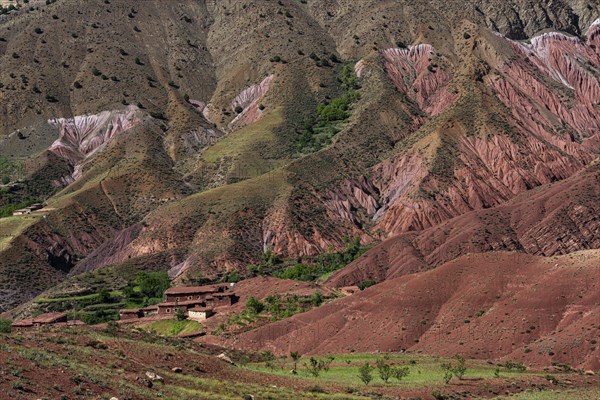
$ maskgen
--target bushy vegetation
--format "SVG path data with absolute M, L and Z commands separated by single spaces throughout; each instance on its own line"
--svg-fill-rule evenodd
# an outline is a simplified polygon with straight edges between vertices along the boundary
M 456 355 L 455 358 L 457 362 L 456 364 L 449 362 L 441 364 L 441 367 L 444 371 L 444 379 L 445 383 L 449 383 L 453 376 L 455 376 L 460 380 L 462 380 L 467 370 L 466 366 L 465 359 L 459 355 Z
M 350 111 L 351 105 L 359 99 L 360 95 L 358 91 L 360 87 L 358 80 L 354 72 L 354 66 L 350 64 L 346 64 L 342 69 L 340 80 L 343 93 L 326 103 L 319 104 L 316 108 L 314 115 L 305 122 L 304 129 L 301 133 L 297 143 L 297 148 L 299 155 L 315 152 L 330 144 L 334 136 L 342 129 L 342 125 L 350 116 Z
M 170 287 L 170 280 L 166 272 L 158 271 L 160 272 L 139 272 L 134 281 L 130 282 L 124 292 L 129 297 L 135 297 L 136 293 L 139 293 L 146 298 L 162 298 L 164 293 Z M 135 286 L 139 287 L 139 292 L 136 292 Z
M 322 373 L 320 372 L 325 372 L 329 370 L 331 364 L 335 358 L 333 357 L 328 357 L 324 359 L 318 359 L 314 357 L 310 357 L 308 361 L 304 362 L 304 367 L 308 374 L 312 375 L 313 377 L 317 377 Z
M 0 334 L 5 333 L 3 334 L 10 333 L 11 333 L 11 322 L 10 320 L 0 319 Z
M 14 204 L 5 205 L 7 206 L 0 207 L 0 218 L 4 218 L 12 215 L 14 211 L 24 208 L 36 203 L 37 201 L 34 199 L 27 199 Z
M 314 281 L 325 275 L 338 270 L 355 260 L 366 252 L 367 248 L 360 245 L 360 238 L 356 237 L 352 239 L 346 238 L 346 245 L 343 251 L 331 252 L 317 257 L 308 263 L 298 263 L 281 271 L 272 274 L 278 278 L 287 279 L 292 279 L 306 281 Z
M 102 281 L 101 288 L 97 288 L 95 293 L 76 296 L 57 298 L 40 298 L 36 300 L 40 311 L 49 312 L 59 312 L 66 311 L 71 319 L 80 319 L 89 324 L 96 324 L 119 319 L 119 309 L 128 308 L 144 307 L 162 302 L 164 292 L 170 285 L 170 281 L 166 272 L 139 272 L 133 276 L 121 290 L 110 291 L 106 289 L 106 283 Z
M 247 266 L 247 270 L 250 276 L 274 276 L 283 279 L 291 279 L 307 281 L 314 281 L 342 268 L 359 257 L 367 251 L 368 247 L 360 245 L 360 238 L 356 237 L 352 239 L 345 237 L 345 248 L 340 251 L 335 251 L 331 249 L 325 254 L 315 257 L 306 259 L 302 262 L 299 262 L 283 259 L 269 249 L 263 254 L 261 262 L 257 264 L 251 264 Z
M 16 182 L 20 181 L 24 179 L 25 173 L 22 163 L 10 157 L 0 156 L 0 179 L 2 184 L 7 184 L 11 182 Z
M 358 286 L 361 291 L 376 284 L 376 282 L 372 280 L 363 280 Z
M 331 298 L 324 296 L 321 292 L 316 292 L 310 296 L 302 296 L 287 294 L 267 296 L 262 302 L 251 295 L 246 302 L 244 309 L 239 313 L 232 316 L 227 322 L 222 324 L 213 334 L 221 334 L 230 327 L 243 328 L 254 325 L 258 321 L 268 319 L 272 322 L 287 318 L 299 313 L 305 312 L 320 305 L 325 301 Z M 295 369 L 297 362 L 294 366 Z
M 390 378 L 394 378 L 400 381 L 410 373 L 410 368 L 406 366 L 394 366 L 387 362 L 388 361 L 384 358 L 377 360 L 376 365 L 378 372 L 379 376 L 384 383 L 388 383 Z
M 366 362 L 359 368 L 358 372 L 358 376 L 361 381 L 366 385 L 367 385 L 373 380 L 373 376 L 372 373 L 373 367 L 367 362 Z

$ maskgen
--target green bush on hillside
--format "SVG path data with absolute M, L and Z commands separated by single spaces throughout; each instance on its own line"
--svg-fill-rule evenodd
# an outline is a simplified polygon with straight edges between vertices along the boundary
M 340 78 L 338 79 L 344 92 L 342 94 L 326 103 L 320 104 L 316 107 L 314 115 L 305 122 L 304 128 L 298 140 L 297 146 L 299 154 L 306 154 L 315 152 L 330 144 L 334 136 L 341 130 L 343 122 L 349 118 L 351 105 L 360 99 L 358 79 L 355 74 L 353 65 L 347 64 L 342 69 Z M 323 62 L 313 52 L 310 57 L 319 62 Z
M 0 333 L 11 333 L 11 322 L 10 320 L 0 319 Z

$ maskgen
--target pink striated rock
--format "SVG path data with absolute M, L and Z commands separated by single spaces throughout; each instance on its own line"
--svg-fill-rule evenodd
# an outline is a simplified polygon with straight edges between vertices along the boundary
M 426 43 L 404 49 L 396 48 L 387 49 L 382 52 L 385 68 L 389 77 L 400 92 L 404 93 L 410 98 L 416 101 L 421 109 L 434 117 L 454 103 L 459 96 L 448 91 L 448 86 L 453 77 L 441 68 L 436 68 L 430 71 L 430 58 L 434 52 L 434 48 Z
M 355 74 L 358 78 L 362 78 L 362 74 L 364 70 L 365 66 L 365 64 L 364 60 L 361 59 L 355 64 L 354 69 Z
M 140 110 L 135 106 L 130 104 L 125 110 L 113 111 L 105 111 L 95 115 L 76 116 L 72 118 L 62 118 L 52 119 L 48 121 L 50 125 L 60 130 L 59 137 L 50 147 L 49 151 L 67 160 L 76 167 L 71 179 L 75 180 L 81 176 L 81 163 L 98 151 L 115 136 L 137 125 L 141 120 Z M 68 181 L 69 177 L 64 179 Z
M 238 129 L 248 124 L 255 122 L 261 118 L 263 113 L 258 107 L 259 106 L 259 102 L 268 91 L 275 75 L 269 75 L 259 84 L 252 85 L 244 90 L 232 101 L 231 107 L 234 112 L 236 108 L 240 107 L 244 110 L 234 118 L 228 126 L 233 129 Z
M 508 82 L 496 81 L 492 85 L 498 93 L 500 98 L 509 108 L 522 112 L 516 117 L 523 123 L 527 118 L 527 113 L 547 126 L 556 123 L 564 123 L 582 134 L 584 138 L 594 136 L 600 129 L 600 120 L 597 109 L 600 104 L 600 81 L 597 76 L 600 65 L 600 57 L 592 44 L 582 42 L 579 38 L 567 36 L 560 33 L 552 32 L 533 38 L 530 45 L 510 41 L 519 59 L 504 64 L 499 68 Z M 568 103 L 553 91 L 543 79 L 544 75 L 564 86 L 567 92 L 571 92 L 574 99 Z M 519 107 L 510 107 L 516 96 L 515 92 L 524 93 L 519 100 Z M 587 33 L 599 30 L 595 24 Z

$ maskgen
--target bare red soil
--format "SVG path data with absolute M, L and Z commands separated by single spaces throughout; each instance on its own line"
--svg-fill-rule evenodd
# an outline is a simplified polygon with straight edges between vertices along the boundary
M 463 256 L 433 270 L 391 279 L 355 295 L 334 301 L 322 307 L 238 336 L 226 344 L 239 348 L 270 350 L 281 355 L 297 350 L 303 354 L 407 350 L 444 356 L 459 354 L 473 358 L 518 360 L 530 365 L 546 366 L 555 362 L 596 369 L 600 368 L 600 307 L 600 252 L 594 250 L 547 258 L 504 252 Z

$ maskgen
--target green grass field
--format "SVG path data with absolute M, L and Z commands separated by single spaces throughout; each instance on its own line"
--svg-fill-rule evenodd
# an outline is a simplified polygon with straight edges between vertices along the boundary
M 231 133 L 224 137 L 205 151 L 204 155 L 204 159 L 209 162 L 215 162 L 224 157 L 229 157 L 236 158 L 256 150 L 252 147 L 262 142 L 268 142 L 276 140 L 272 130 L 283 122 L 283 118 L 281 109 L 276 109 L 271 112 L 266 114 L 263 118 L 256 122 Z
M 180 334 L 187 334 L 197 332 L 203 330 L 203 325 L 196 321 L 190 320 L 184 320 L 180 321 L 175 319 L 169 319 L 167 320 L 161 320 L 152 322 L 148 324 L 139 325 L 140 328 L 157 334 L 161 336 L 176 336 Z
M 22 233 L 22 232 L 41 218 L 43 214 L 36 213 L 36 214 L 17 216 L 13 216 L 0 219 L 0 251 L 5 250 L 11 243 L 13 239 Z
M 374 367 L 378 359 L 384 359 L 386 363 L 396 366 L 408 366 L 411 372 L 400 381 L 391 378 L 386 385 L 379 376 L 376 368 L 372 370 L 373 380 L 368 386 L 373 387 L 395 387 L 407 389 L 440 388 L 444 386 L 444 371 L 441 367 L 441 363 L 448 362 L 455 362 L 457 360 L 432 357 L 425 357 L 414 355 L 390 354 L 349 354 L 344 355 L 333 355 L 334 359 L 328 371 L 322 371 L 318 378 L 309 374 L 304 364 L 308 361 L 310 357 L 302 357 L 298 364 L 298 372 L 296 379 L 316 384 L 320 382 L 341 384 L 349 386 L 364 387 L 358 376 L 360 366 L 367 362 Z M 285 376 L 295 376 L 290 373 L 293 367 L 293 361 L 289 358 L 268 362 L 248 364 L 247 368 L 256 371 Z M 474 380 L 478 381 L 495 378 L 496 367 L 480 361 L 467 360 L 467 370 L 464 380 Z M 507 378 L 519 376 L 539 376 L 539 373 L 510 371 L 500 368 L 500 377 Z M 315 357 L 320 360 L 326 357 Z

